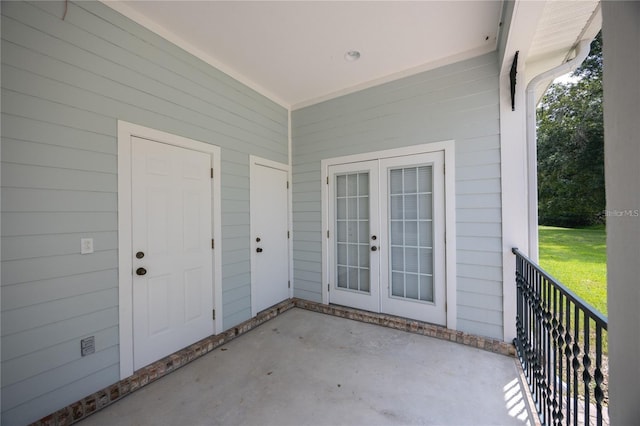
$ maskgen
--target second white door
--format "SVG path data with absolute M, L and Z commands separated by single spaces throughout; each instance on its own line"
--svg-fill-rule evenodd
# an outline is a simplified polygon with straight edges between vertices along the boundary
M 250 172 L 251 176 L 250 191 L 252 270 L 252 311 L 253 315 L 282 301 L 289 298 L 289 272 L 288 223 L 288 173 L 285 165 L 251 157 Z

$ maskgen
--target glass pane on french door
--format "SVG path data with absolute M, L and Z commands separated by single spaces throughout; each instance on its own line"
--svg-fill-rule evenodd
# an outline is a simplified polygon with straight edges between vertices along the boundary
M 429 165 L 420 166 L 393 168 L 389 170 L 388 207 L 390 250 L 391 297 L 427 302 L 434 302 L 434 291 L 433 268 L 434 259 L 433 228 L 433 167 Z
M 334 204 L 335 230 L 336 234 L 335 241 L 336 265 L 337 271 L 336 284 L 338 288 L 357 292 L 370 293 L 370 255 L 369 251 L 370 217 L 369 171 L 350 173 L 343 173 L 335 175 L 335 200 Z

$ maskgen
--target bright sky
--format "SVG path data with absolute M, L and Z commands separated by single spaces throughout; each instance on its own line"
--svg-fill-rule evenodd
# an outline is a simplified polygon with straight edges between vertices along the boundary
M 573 77 L 571 77 L 571 72 L 556 78 L 553 83 L 570 83 L 568 82 L 574 83 L 579 80 L 579 78 Z

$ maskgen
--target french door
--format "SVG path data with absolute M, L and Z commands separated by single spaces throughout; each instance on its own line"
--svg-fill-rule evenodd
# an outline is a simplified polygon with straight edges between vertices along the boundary
M 330 281 L 333 285 L 330 292 L 330 302 L 375 312 L 379 312 L 379 271 L 380 257 L 378 251 L 379 242 L 378 177 L 378 160 L 332 166 L 329 169 L 329 204 L 330 268 L 332 275 Z
M 329 302 L 376 312 L 380 312 L 445 325 L 446 321 L 444 152 L 435 152 L 328 166 L 329 184 L 328 199 L 330 293 Z

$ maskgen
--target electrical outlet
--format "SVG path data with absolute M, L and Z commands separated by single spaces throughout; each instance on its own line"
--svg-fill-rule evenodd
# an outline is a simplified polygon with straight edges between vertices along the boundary
M 81 254 L 89 254 L 94 252 L 93 238 L 81 238 Z

